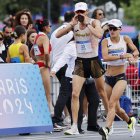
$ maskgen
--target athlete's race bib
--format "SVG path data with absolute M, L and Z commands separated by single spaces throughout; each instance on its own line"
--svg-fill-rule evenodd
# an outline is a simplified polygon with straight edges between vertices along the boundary
M 12 58 L 11 58 L 10 62 L 13 63 L 20 63 L 21 62 L 19 57 L 14 57 Z
M 92 52 L 91 42 L 89 41 L 76 41 L 77 52 L 80 53 L 88 53 Z
M 37 44 L 34 44 L 33 49 L 34 47 L 34 54 L 36 55 L 40 55 L 41 53 L 39 49 Z

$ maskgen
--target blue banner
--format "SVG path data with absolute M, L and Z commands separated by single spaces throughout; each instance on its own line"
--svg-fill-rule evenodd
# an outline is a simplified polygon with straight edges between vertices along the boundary
M 0 117 L 0 135 L 16 134 L 23 133 L 45 132 L 51 132 L 53 129 L 52 123 L 46 98 L 46 97 L 40 73 L 40 70 L 37 65 L 27 64 L 0 64 Z

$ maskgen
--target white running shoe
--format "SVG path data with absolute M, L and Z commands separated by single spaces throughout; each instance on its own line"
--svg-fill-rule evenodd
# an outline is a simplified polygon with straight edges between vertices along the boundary
M 71 129 L 65 131 L 64 134 L 67 135 L 78 135 L 79 133 L 77 126 L 78 125 L 73 125 L 72 124 Z
M 65 125 L 70 125 L 71 121 L 71 120 L 70 116 L 69 116 L 65 117 L 65 118 L 63 122 Z
M 130 131 L 130 135 L 131 137 L 135 135 L 136 130 L 135 129 L 136 121 L 135 117 L 131 117 L 130 120 L 131 118 L 131 124 L 128 124 L 128 130 Z

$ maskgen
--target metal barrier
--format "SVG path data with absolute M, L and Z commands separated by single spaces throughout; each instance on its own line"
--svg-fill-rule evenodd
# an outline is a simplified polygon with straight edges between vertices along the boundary
M 125 89 L 124 95 L 125 95 L 130 98 L 132 103 L 132 107 L 135 113 L 137 114 L 137 107 L 140 106 L 140 79 L 138 73 L 139 73 L 140 61 L 139 59 L 137 62 L 133 64 L 129 64 L 129 62 L 126 62 L 126 66 L 125 68 L 126 72 L 127 84 L 126 91 Z M 107 66 L 105 62 L 103 62 L 103 65 L 106 70 L 106 68 Z
M 53 107 L 55 105 L 59 92 L 60 83 L 59 82 L 57 78 L 55 77 L 52 78 L 51 76 L 51 91 L 52 101 Z
M 130 63 L 126 62 L 126 76 L 128 80 L 128 83 L 125 91 L 124 94 L 130 98 L 132 102 L 132 105 L 133 109 L 137 111 L 137 107 L 140 106 L 140 78 L 138 76 L 140 64 L 140 60 L 137 60 L 139 61 L 134 64 L 128 64 Z M 53 102 L 55 105 L 55 103 L 57 99 L 57 97 L 59 93 L 59 89 L 60 85 L 59 82 L 56 77 L 55 77 L 51 79 L 52 83 L 52 90 L 51 94 L 52 93 Z M 106 70 L 106 68 L 107 66 L 105 62 L 103 62 L 103 65 Z
M 134 111 L 135 110 L 137 110 L 137 107 L 140 106 L 140 79 L 138 73 L 139 73 L 140 61 L 140 59 L 137 63 L 133 64 L 131 64 L 127 63 L 126 68 L 126 75 L 128 82 L 126 90 L 126 96 L 127 96 L 131 99 Z

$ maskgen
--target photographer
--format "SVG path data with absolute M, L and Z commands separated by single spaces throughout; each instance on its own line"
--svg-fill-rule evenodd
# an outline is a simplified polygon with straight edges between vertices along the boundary
M 77 56 L 77 60 L 76 58 L 75 65 L 73 79 L 72 84 L 73 88 L 72 95 L 72 111 L 73 123 L 71 129 L 65 131 L 65 134 L 73 135 L 74 134 L 79 134 L 77 126 L 77 122 L 79 106 L 79 97 L 81 89 L 87 77 L 88 79 L 90 76 L 95 79 L 96 87 L 99 94 L 102 99 L 106 110 L 108 109 L 108 102 L 106 94 L 104 88 L 104 80 L 103 75 L 105 71 L 104 70 L 100 60 L 98 57 L 98 44 L 99 40 L 102 36 L 102 31 L 99 20 L 92 19 L 87 16 L 88 14 L 88 8 L 86 3 L 82 2 L 79 2 L 75 4 L 75 15 L 72 21 L 64 28 L 59 30 L 56 35 L 58 38 L 66 34 L 70 31 L 73 30 L 74 32 L 74 36 L 76 44 Z

